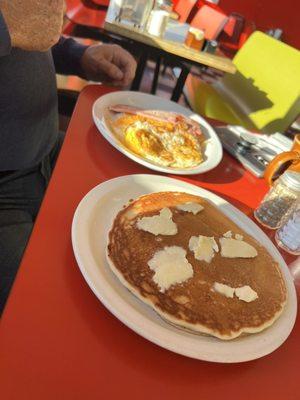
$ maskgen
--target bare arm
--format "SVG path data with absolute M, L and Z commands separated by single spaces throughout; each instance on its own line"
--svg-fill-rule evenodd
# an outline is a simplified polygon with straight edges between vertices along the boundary
M 63 14 L 64 0 L 0 0 L 0 9 L 7 25 L 11 40 L 12 46 L 20 48 L 24 50 L 33 51 L 46 51 L 58 41 L 61 33 L 63 18 Z

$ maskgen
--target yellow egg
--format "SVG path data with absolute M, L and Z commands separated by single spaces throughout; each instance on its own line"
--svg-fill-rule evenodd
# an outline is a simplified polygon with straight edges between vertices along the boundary
M 163 149 L 164 149 L 162 144 L 159 138 L 158 138 L 149 131 L 145 129 L 142 129 L 131 126 L 126 130 L 125 139 L 126 145 L 133 151 L 138 154 L 143 156 L 148 154 L 149 155 L 154 155 L 159 156 Z
M 172 147 L 172 152 L 174 156 L 178 163 L 184 164 L 186 166 L 191 166 L 200 163 L 202 160 L 202 155 L 200 149 L 198 148 L 196 139 L 192 135 L 185 132 L 185 133 L 178 135 L 181 139 L 181 143 L 179 145 L 175 143 Z
M 131 116 L 130 120 L 122 118 L 121 128 L 123 131 L 124 144 L 134 153 L 152 162 L 165 166 L 171 166 L 177 168 L 189 168 L 195 166 L 203 161 L 201 149 L 201 145 L 197 137 L 189 132 L 189 127 L 185 124 L 181 123 L 176 125 L 154 121 L 147 121 L 134 115 L 135 119 Z M 171 130 L 169 125 L 174 126 Z

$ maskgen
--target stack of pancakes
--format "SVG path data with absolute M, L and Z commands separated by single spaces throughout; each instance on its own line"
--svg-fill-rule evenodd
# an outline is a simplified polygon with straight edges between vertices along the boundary
M 191 194 L 176 192 L 160 192 L 143 196 L 132 202 L 120 211 L 114 220 L 109 236 L 107 259 L 112 270 L 122 283 L 135 295 L 145 303 L 149 305 L 162 317 L 169 322 L 194 332 L 208 334 L 225 340 L 235 338 L 244 333 L 253 333 L 261 331 L 271 325 L 283 311 L 287 296 L 285 284 L 278 264 L 270 255 L 265 248 L 235 224 L 206 199 Z M 224 258 L 219 250 L 209 262 L 197 260 L 189 247 L 190 237 L 198 236 L 214 237 L 217 243 L 227 231 L 243 236 L 243 240 L 254 247 L 258 255 L 253 258 Z M 181 283 L 172 285 L 163 291 L 153 279 L 154 272 L 148 264 L 157 252 L 172 246 L 178 246 L 186 251 L 186 259 L 193 269 L 193 276 Z M 155 234 L 138 228 L 138 222 L 142 218 L 157 215 L 166 207 L 172 212 L 172 219 L 177 227 L 177 233 L 171 235 Z M 214 290 L 215 282 L 234 288 L 249 286 L 258 294 L 254 301 L 246 302 L 235 296 L 231 298 Z M 204 207 L 201 212 L 194 213 L 181 210 L 176 207 L 188 203 L 197 203 Z

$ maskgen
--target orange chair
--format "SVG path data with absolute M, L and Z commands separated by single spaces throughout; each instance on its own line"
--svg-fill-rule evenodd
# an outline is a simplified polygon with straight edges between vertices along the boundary
M 80 25 L 88 27 L 94 27 L 96 28 L 103 27 L 105 19 L 108 1 L 104 0 L 98 0 L 97 2 L 94 0 L 66 0 L 67 11 L 66 12 L 66 18 L 70 21 L 64 24 L 63 33 L 69 35 L 73 35 L 73 31 L 76 25 Z
M 228 20 L 228 16 L 220 10 L 211 7 L 207 5 L 203 5 L 196 13 L 190 24 L 192 27 L 203 30 L 205 38 L 209 40 L 215 40 L 221 32 Z
M 175 4 L 174 10 L 179 16 L 179 17 L 178 21 L 183 23 L 184 21 L 185 23 L 190 14 L 194 6 L 196 5 L 197 1 L 198 0 L 179 0 L 176 5 Z
M 241 15 L 233 12 L 229 16 L 228 21 L 225 26 L 218 38 L 219 47 L 224 54 L 231 57 L 240 49 L 250 36 L 256 29 L 254 22 L 248 21 Z

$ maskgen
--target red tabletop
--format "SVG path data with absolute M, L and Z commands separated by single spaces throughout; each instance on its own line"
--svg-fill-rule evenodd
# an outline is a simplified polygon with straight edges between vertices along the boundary
M 92 121 L 91 112 L 92 105 L 96 98 L 111 90 L 100 86 L 89 86 L 81 94 L 68 130 L 66 139 L 10 297 L 1 321 L 0 340 L 0 396 L 2 400 L 14 399 L 47 400 L 62 399 L 67 400 L 86 399 L 178 399 L 189 398 L 206 400 L 226 398 L 237 400 L 299 399 L 300 322 L 298 318 L 292 334 L 280 348 L 270 355 L 255 361 L 237 364 L 217 364 L 199 361 L 181 356 L 160 348 L 134 333 L 109 313 L 93 294 L 82 277 L 73 255 L 70 233 L 71 224 L 74 212 L 81 198 L 94 186 L 108 179 L 122 175 L 152 172 L 130 160 L 113 148 L 98 132 Z M 174 177 L 208 189 L 230 201 L 249 216 L 267 190 L 265 183 L 244 170 L 233 158 L 225 154 L 222 163 L 211 172 L 202 175 L 186 177 Z

